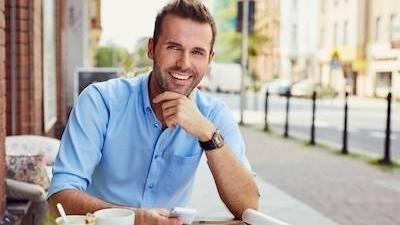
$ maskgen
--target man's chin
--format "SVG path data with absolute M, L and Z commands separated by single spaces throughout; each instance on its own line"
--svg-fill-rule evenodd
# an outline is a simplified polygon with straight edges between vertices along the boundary
M 194 90 L 189 91 L 191 90 L 180 90 L 172 89 L 168 89 L 164 91 L 168 91 L 183 95 L 187 96 L 188 98 L 190 95 L 193 91 Z

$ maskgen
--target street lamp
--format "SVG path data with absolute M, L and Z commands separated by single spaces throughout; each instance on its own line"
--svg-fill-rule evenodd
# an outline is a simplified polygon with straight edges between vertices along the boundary
M 241 19 L 242 19 L 242 43 L 241 41 L 242 47 L 241 63 L 242 69 L 241 83 L 240 90 L 240 125 L 244 124 L 243 116 L 244 118 L 244 110 L 246 103 L 246 92 L 245 87 L 244 80 L 247 75 L 248 52 L 248 31 L 249 33 L 248 27 L 249 1 L 247 0 L 242 0 L 243 2 L 243 15 Z

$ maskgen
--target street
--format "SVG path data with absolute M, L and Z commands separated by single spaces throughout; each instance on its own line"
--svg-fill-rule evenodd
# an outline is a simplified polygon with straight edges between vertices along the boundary
M 380 157 L 383 157 L 386 123 L 387 103 L 385 99 L 370 99 L 350 96 L 348 100 L 348 148 L 350 152 L 355 151 Z M 337 148 L 342 148 L 342 143 L 344 120 L 344 97 L 339 97 L 334 99 L 318 99 L 316 103 L 315 136 L 316 143 L 322 143 Z M 297 137 L 306 140 L 310 139 L 311 120 L 312 116 L 311 112 L 312 106 L 311 99 L 299 98 L 290 98 L 289 127 L 289 136 Z M 269 100 L 268 123 L 273 132 L 283 134 L 285 119 L 285 111 L 286 97 L 270 96 Z M 264 127 L 264 107 L 265 95 L 259 95 L 247 94 L 247 105 L 244 117 L 244 123 Z M 400 109 L 399 102 L 392 101 L 391 144 L 391 154 L 393 159 L 400 160 L 400 116 Z M 239 119 L 239 95 L 229 94 L 211 93 L 223 100 L 234 112 Z

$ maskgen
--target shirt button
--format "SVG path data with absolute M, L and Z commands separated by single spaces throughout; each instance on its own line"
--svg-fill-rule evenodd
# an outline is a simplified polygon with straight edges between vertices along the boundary
M 154 123 L 154 127 L 156 128 L 160 128 L 159 127 L 158 123 Z
M 154 184 L 149 184 L 148 187 L 150 189 L 152 189 L 154 186 Z

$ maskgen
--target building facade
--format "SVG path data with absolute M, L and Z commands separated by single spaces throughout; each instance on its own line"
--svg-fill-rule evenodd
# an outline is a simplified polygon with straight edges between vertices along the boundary
M 91 62 L 90 55 L 81 53 L 93 51 L 96 47 L 101 33 L 100 18 L 100 0 L 82 1 L 44 0 L 25 1 L 0 0 L 0 222 L 6 207 L 5 178 L 6 174 L 5 153 L 5 137 L 11 135 L 29 134 L 60 137 L 66 122 L 70 107 L 67 102 L 72 92 L 67 82 L 73 79 L 72 69 L 82 65 L 76 58 L 86 62 Z M 92 41 L 91 45 L 81 45 L 68 39 L 71 32 L 81 32 L 87 34 L 85 38 L 86 42 Z M 74 8 L 69 4 L 75 2 L 82 3 Z M 80 49 L 77 54 L 73 49 Z M 74 59 L 70 54 L 75 52 Z
M 366 89 L 367 96 L 386 97 L 389 91 L 393 91 L 393 96 L 400 99 L 400 2 L 395 0 L 382 0 L 380 1 L 371 1 L 368 22 L 369 29 L 368 48 L 368 66 L 367 75 L 368 85 Z
M 281 39 L 280 43 L 281 65 L 281 78 L 283 78 L 295 82 L 306 79 L 314 79 L 318 71 L 318 65 L 317 61 L 319 33 L 318 34 L 319 19 L 319 1 L 313 0 L 281 0 L 281 17 L 280 24 L 281 28 L 280 35 Z
M 65 100 L 67 107 L 67 111 L 70 111 L 73 106 L 75 97 L 74 94 L 77 69 L 83 67 L 89 67 L 95 64 L 94 60 L 95 50 L 99 42 L 101 30 L 100 9 L 100 0 L 76 0 L 74 1 L 65 1 L 65 17 L 64 15 L 65 21 L 63 29 L 62 45 L 64 46 L 63 56 L 64 64 L 63 70 L 65 89 Z
M 366 67 L 366 45 L 368 37 L 368 26 L 367 22 L 369 4 L 369 0 L 329 0 L 325 1 L 321 1 L 320 14 L 323 19 L 323 23 L 319 26 L 321 34 L 319 58 L 320 75 L 321 83 L 325 86 L 333 87 L 338 92 L 343 94 L 346 90 L 350 93 L 364 95 L 368 83 L 365 75 Z
M 5 179 L 6 174 L 5 153 L 5 146 L 6 122 L 5 120 L 6 116 L 6 109 L 5 107 L 6 103 L 5 80 L 5 0 L 0 0 L 0 219 L 3 218 L 6 205 Z
M 250 70 L 259 80 L 264 81 L 269 81 L 275 78 L 279 78 L 280 66 L 280 54 L 279 50 L 280 38 L 280 0 L 256 0 L 255 3 L 255 23 L 254 28 L 257 33 L 268 38 L 267 43 L 263 45 L 258 55 L 251 57 L 249 62 Z

